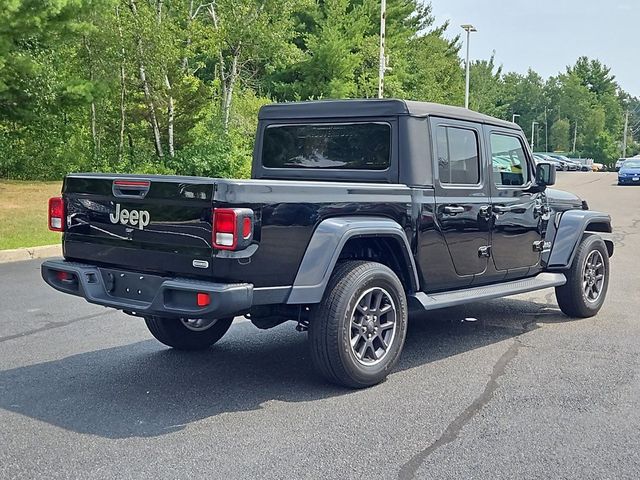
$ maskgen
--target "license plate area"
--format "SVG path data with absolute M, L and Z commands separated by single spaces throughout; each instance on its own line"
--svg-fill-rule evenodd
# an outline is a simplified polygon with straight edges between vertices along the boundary
M 165 279 L 163 277 L 132 272 L 127 272 L 118 270 L 101 268 L 100 271 L 108 294 L 114 297 L 123 298 L 145 302 L 151 302 Z

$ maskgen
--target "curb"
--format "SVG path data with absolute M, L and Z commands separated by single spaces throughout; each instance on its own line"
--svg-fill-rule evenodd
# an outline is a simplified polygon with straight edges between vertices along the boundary
M 60 244 L 55 245 L 22 248 L 7 250 L 0 250 L 0 263 L 5 263 L 22 261 L 34 259 L 51 257 L 62 256 L 62 249 Z

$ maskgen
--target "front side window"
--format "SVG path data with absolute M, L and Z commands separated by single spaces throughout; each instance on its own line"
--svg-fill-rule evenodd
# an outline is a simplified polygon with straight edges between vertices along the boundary
M 521 140 L 517 137 L 501 134 L 491 133 L 491 148 L 494 183 L 499 186 L 522 186 L 526 184 L 528 180 L 528 173 L 526 157 L 524 149 Z
M 452 127 L 438 126 L 436 133 L 436 144 L 438 159 L 439 180 L 441 184 L 477 185 L 480 180 L 480 172 L 478 142 L 477 135 L 474 130 Z
M 363 123 L 334 124 L 271 125 L 265 128 L 262 152 L 262 165 L 267 168 L 298 168 L 352 170 L 386 170 L 390 167 L 391 147 L 391 125 L 383 122 L 361 122 Z

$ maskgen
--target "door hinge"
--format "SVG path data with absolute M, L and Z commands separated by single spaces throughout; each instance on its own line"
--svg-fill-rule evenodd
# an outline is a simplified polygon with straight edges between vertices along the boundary
M 483 257 L 487 258 L 491 256 L 491 246 L 483 246 L 478 249 L 478 255 L 481 259 Z
M 533 251 L 536 252 L 541 252 L 544 250 L 544 246 L 545 244 L 544 240 L 541 240 L 533 242 Z

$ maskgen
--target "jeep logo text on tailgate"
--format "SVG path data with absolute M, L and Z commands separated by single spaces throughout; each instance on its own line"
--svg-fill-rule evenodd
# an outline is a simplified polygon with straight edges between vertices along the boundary
M 150 223 L 150 215 L 148 211 L 144 210 L 133 210 L 121 209 L 120 204 L 116 204 L 115 214 L 109 214 L 110 221 L 114 224 L 120 223 L 126 225 L 136 226 L 141 230 Z

